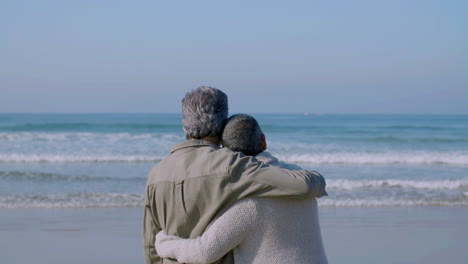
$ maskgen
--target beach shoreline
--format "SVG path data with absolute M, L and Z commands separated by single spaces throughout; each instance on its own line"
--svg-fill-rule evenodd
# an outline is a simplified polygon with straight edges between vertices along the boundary
M 325 248 L 330 263 L 460 263 L 468 259 L 467 243 L 468 237 L 468 210 L 464 207 L 373 207 L 369 208 L 337 207 L 322 207 L 320 211 L 320 220 Z M 39 264 L 70 263 L 143 263 L 143 254 L 141 239 L 142 208 L 88 208 L 84 209 L 0 209 L 0 261 L 5 264 L 34 262 Z

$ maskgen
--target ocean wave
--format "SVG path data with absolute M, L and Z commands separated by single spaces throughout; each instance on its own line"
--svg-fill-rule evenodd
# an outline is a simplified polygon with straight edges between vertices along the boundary
M 468 166 L 468 153 L 464 152 L 398 152 L 380 153 L 338 152 L 336 153 L 293 154 L 283 154 L 275 155 L 282 161 L 292 163 L 315 164 L 358 165 L 423 165 L 440 164 L 460 166 Z M 49 163 L 72 162 L 120 162 L 124 163 L 145 162 L 158 162 L 168 156 L 156 155 L 117 155 L 105 154 L 101 155 L 75 154 L 0 154 L 0 163 Z M 160 152 L 169 152 L 164 150 Z
M 31 172 L 11 171 L 0 171 L 0 179 L 9 180 L 27 180 L 50 181 L 139 181 L 143 182 L 147 179 L 143 177 L 124 178 L 110 177 L 95 176 L 77 175 L 69 175 L 54 173 Z
M 7 125 L 0 126 L 0 131 L 13 132 L 23 132 L 32 131 L 36 132 L 49 131 L 53 132 L 70 131 L 107 131 L 111 130 L 118 131 L 129 131 L 127 130 L 136 131 L 163 130 L 181 130 L 181 127 L 179 123 L 170 124 L 152 123 L 105 123 L 87 122 L 65 123 L 67 122 L 60 123 L 50 122 L 48 123 L 27 123 Z
M 468 192 L 468 180 L 422 180 L 418 181 L 414 180 L 390 179 L 378 180 L 371 180 L 367 179 L 359 180 L 337 179 L 327 179 L 327 190 L 345 191 L 360 189 L 380 189 L 384 188 L 399 189 L 432 190 L 458 190 L 464 192 Z M 84 181 L 88 182 L 111 181 L 128 181 L 145 182 L 146 177 L 136 177 L 128 178 L 114 177 L 98 176 L 76 175 L 68 175 L 57 173 L 31 172 L 12 171 L 0 171 L 0 179 L 6 180 L 51 181 Z
M 343 152 L 329 153 L 299 154 L 281 154 L 276 156 L 283 161 L 293 163 L 322 164 L 349 164 L 364 165 L 379 164 L 383 165 L 390 164 L 407 164 L 422 165 L 437 164 L 460 165 L 468 165 L 468 152 L 437 152 L 415 151 L 413 152 L 398 152 L 376 153 Z
M 357 180 L 335 179 L 327 179 L 327 189 L 343 190 L 366 189 L 394 188 L 410 189 L 427 190 L 464 190 L 468 191 L 468 180 L 442 180 L 426 181 L 404 180 L 393 179 L 379 180 Z
M 147 141 L 159 141 L 166 143 L 175 144 L 184 140 L 182 131 L 179 133 L 174 132 L 160 133 L 143 133 L 121 132 L 24 132 L 0 132 L 0 142 L 68 142 L 74 142 L 79 141 L 94 142 L 111 141 L 109 142 L 128 141 L 133 141 L 137 144 L 143 144 Z M 325 136 L 315 135 L 316 140 L 321 140 L 329 143 L 301 144 L 288 142 L 274 141 L 275 148 L 287 149 L 294 146 L 306 148 L 312 148 L 335 147 L 340 146 L 339 142 L 362 142 L 362 144 L 373 144 L 377 143 L 384 144 L 417 144 L 421 143 L 430 144 L 466 144 L 468 141 L 468 137 L 464 136 L 430 136 L 426 137 L 388 136 L 349 136 L 349 132 L 342 135 L 331 135 L 327 133 Z
M 464 143 L 468 142 L 468 138 L 464 137 L 409 137 L 387 136 L 379 136 L 377 137 L 363 137 L 358 139 L 354 138 L 353 140 L 357 140 L 365 142 L 373 142 L 371 141 L 386 143 L 428 143 L 426 144 L 435 143 Z M 336 137 L 336 141 L 344 138 Z M 351 139 L 345 138 L 349 140 Z
M 71 194 L 21 194 L 5 196 L 0 196 L 0 208 L 4 209 L 21 208 L 95 208 L 118 207 L 143 207 L 144 194 L 128 193 L 73 193 Z M 397 199 L 377 197 L 361 198 L 334 198 L 330 196 L 318 199 L 319 206 L 324 207 L 404 207 L 427 206 L 454 207 L 468 207 L 468 196 L 464 196 L 457 199 L 435 199 L 428 197 L 421 199 Z
M 183 140 L 182 134 L 178 135 L 170 133 L 100 133 L 78 132 L 50 133 L 46 133 L 38 132 L 40 133 L 28 132 L 20 132 L 16 133 L 0 133 L 0 141 L 13 141 L 17 142 L 34 141 L 49 141 L 53 142 L 62 141 L 85 141 L 89 142 L 100 141 L 104 141 L 102 140 L 113 142 L 124 140 L 129 141 L 154 140 L 159 140 L 165 142 L 175 143 Z
M 4 196 L 0 196 L 0 208 L 92 208 L 97 207 L 101 208 L 110 207 L 139 207 L 143 206 L 143 194 L 121 193 L 73 193 L 71 194 L 25 194 Z
M 318 203 L 320 207 L 428 207 L 426 206 L 435 207 L 468 207 L 468 199 L 460 200 L 452 201 L 454 200 L 437 200 L 433 199 L 419 200 L 397 199 L 331 199 L 327 197 L 318 199 Z
M 0 163 L 57 163 L 70 162 L 75 163 L 114 162 L 130 163 L 141 162 L 157 162 L 161 161 L 165 157 L 161 156 L 153 156 L 135 155 L 131 156 L 121 155 L 55 155 L 39 154 L 35 155 L 15 154 L 8 155 L 4 154 L 0 154 Z

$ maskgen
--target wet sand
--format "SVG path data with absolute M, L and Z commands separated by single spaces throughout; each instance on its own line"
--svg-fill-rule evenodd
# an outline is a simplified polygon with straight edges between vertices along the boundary
M 464 263 L 468 258 L 468 207 L 394 207 L 372 208 L 325 208 L 320 208 L 322 233 L 329 263 L 363 264 L 370 263 L 390 264 L 403 263 Z M 25 263 L 52 264 L 59 263 L 111 263 L 116 264 L 143 263 L 141 240 L 141 208 L 90 208 L 86 209 L 0 209 L 0 264 Z

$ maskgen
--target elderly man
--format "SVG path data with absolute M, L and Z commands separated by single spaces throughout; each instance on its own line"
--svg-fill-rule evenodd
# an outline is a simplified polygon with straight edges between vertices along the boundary
M 157 164 L 149 173 L 146 186 L 143 230 L 144 234 L 143 243 L 146 264 L 163 263 L 163 259 L 157 254 L 154 246 L 156 233 L 164 229 L 168 234 L 188 238 L 194 238 L 203 234 L 207 226 L 237 201 L 247 197 L 260 197 L 304 199 L 312 197 L 321 197 L 325 192 L 325 182 L 323 177 L 316 172 L 299 170 L 288 170 L 273 166 L 266 165 L 255 159 L 219 146 L 222 133 L 228 112 L 227 96 L 220 90 L 210 87 L 200 87 L 186 94 L 182 102 L 183 126 L 187 141 L 174 146 L 171 151 L 171 155 Z M 233 263 L 232 251 L 217 261 L 217 263 Z M 174 260 L 164 259 L 164 263 L 178 263 Z
M 323 245 L 319 223 L 317 201 L 313 198 L 304 200 L 272 199 L 244 199 L 236 203 L 211 224 L 203 235 L 194 239 L 183 239 L 176 236 L 167 236 L 163 230 L 156 235 L 156 248 L 161 256 L 174 258 L 183 263 L 212 263 L 233 249 L 235 264 L 289 264 L 327 264 L 327 259 Z M 243 114 L 238 114 L 230 117 L 224 130 L 222 138 L 223 145 L 233 150 L 242 152 L 247 155 L 252 155 L 264 163 L 290 169 L 301 169 L 296 165 L 283 163 L 265 151 L 267 146 L 264 135 L 258 123 L 253 117 Z

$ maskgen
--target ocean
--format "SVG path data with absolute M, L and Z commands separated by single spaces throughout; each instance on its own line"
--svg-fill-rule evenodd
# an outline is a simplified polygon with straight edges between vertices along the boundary
M 319 206 L 326 207 L 409 207 L 419 206 L 468 207 L 468 115 L 356 115 L 306 114 L 252 114 L 259 122 L 267 138 L 269 151 L 283 161 L 299 164 L 302 168 L 319 171 L 326 179 L 329 196 L 319 199 Z M 138 207 L 142 205 L 146 175 L 155 164 L 168 155 L 171 146 L 184 140 L 180 114 L 0 114 L 0 208 L 43 208 Z

